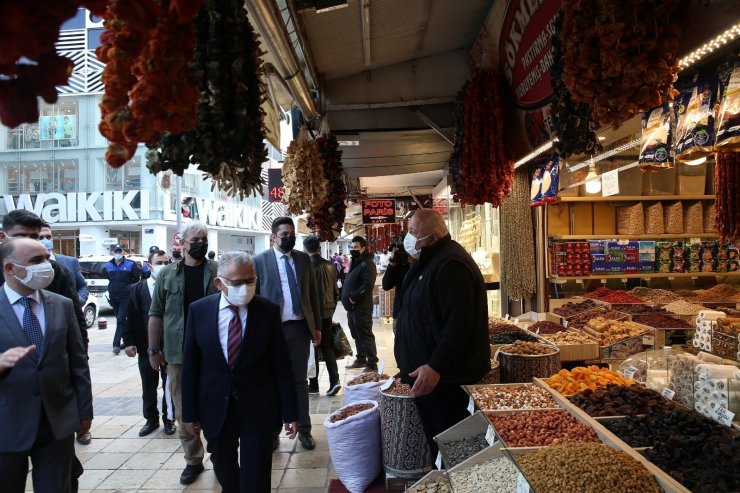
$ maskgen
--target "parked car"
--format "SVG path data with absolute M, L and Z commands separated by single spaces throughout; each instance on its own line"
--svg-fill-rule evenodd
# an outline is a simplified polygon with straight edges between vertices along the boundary
M 86 325 L 88 329 L 93 327 L 97 319 L 99 312 L 99 306 L 98 297 L 90 293 L 85 304 L 82 308 L 85 320 Z
M 79 257 L 82 275 L 86 280 L 90 294 L 97 297 L 98 310 L 105 309 L 110 309 L 110 305 L 108 295 L 108 280 L 105 267 L 105 264 L 112 259 L 112 255 L 93 255 L 89 256 Z M 126 257 L 136 262 L 141 267 L 147 259 L 144 257 L 132 255 Z

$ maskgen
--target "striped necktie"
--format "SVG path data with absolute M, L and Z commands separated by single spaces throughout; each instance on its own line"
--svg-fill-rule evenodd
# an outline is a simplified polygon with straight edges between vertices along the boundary
M 229 309 L 232 311 L 233 315 L 229 323 L 228 330 L 227 346 L 228 350 L 228 365 L 233 369 L 236 365 L 236 364 L 242 341 L 242 325 L 239 313 L 239 308 L 234 305 L 229 305 Z

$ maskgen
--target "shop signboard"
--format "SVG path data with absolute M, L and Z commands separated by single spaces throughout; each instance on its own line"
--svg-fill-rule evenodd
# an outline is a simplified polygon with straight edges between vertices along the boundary
M 11 195 L 4 195 L 3 199 L 7 211 L 23 209 L 33 212 L 48 223 L 83 222 L 137 221 L 149 219 L 150 203 L 150 194 L 148 190 L 126 192 L 120 191 L 92 192 L 88 193 L 51 193 Z
M 362 200 L 362 214 L 363 224 L 367 225 L 376 224 L 394 224 L 396 221 L 396 201 L 393 199 L 380 199 L 376 200 Z
M 268 187 L 266 200 L 269 202 L 282 202 L 284 191 L 284 187 L 282 175 L 282 169 L 278 168 L 279 169 L 268 169 Z
M 449 200 L 446 198 L 442 198 L 438 199 L 433 199 L 433 210 L 444 216 L 445 215 L 449 214 Z
M 252 230 L 261 230 L 262 211 L 261 207 L 256 207 L 240 203 L 206 199 L 185 195 L 182 202 L 188 202 L 188 219 L 200 221 L 211 226 L 228 227 Z M 176 221 L 176 216 L 170 205 L 165 205 L 164 219 L 170 221 Z

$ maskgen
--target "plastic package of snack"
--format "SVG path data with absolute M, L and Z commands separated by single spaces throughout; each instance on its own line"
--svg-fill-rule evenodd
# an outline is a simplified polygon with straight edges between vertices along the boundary
M 690 162 L 709 155 L 714 152 L 715 134 L 715 123 L 716 103 L 718 88 L 718 82 L 714 74 L 709 73 L 696 76 L 691 95 L 685 107 L 680 106 L 677 126 L 676 159 L 683 162 Z
M 672 143 L 673 123 L 675 115 L 671 103 L 665 103 L 664 105 L 644 113 L 642 117 L 642 135 L 641 150 L 639 156 L 640 168 L 644 170 L 654 170 L 672 168 L 674 165 L 672 157 Z
M 720 101 L 715 149 L 721 152 L 728 152 L 740 150 L 740 56 L 732 55 L 720 69 L 721 101 Z

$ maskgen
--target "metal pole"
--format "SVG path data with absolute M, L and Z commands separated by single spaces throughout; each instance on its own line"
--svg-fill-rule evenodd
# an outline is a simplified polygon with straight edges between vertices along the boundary
M 176 183 L 176 187 L 175 191 L 176 195 L 175 197 L 176 217 L 176 225 L 178 234 L 182 229 L 182 201 L 181 196 L 182 176 L 176 176 L 175 179 Z

